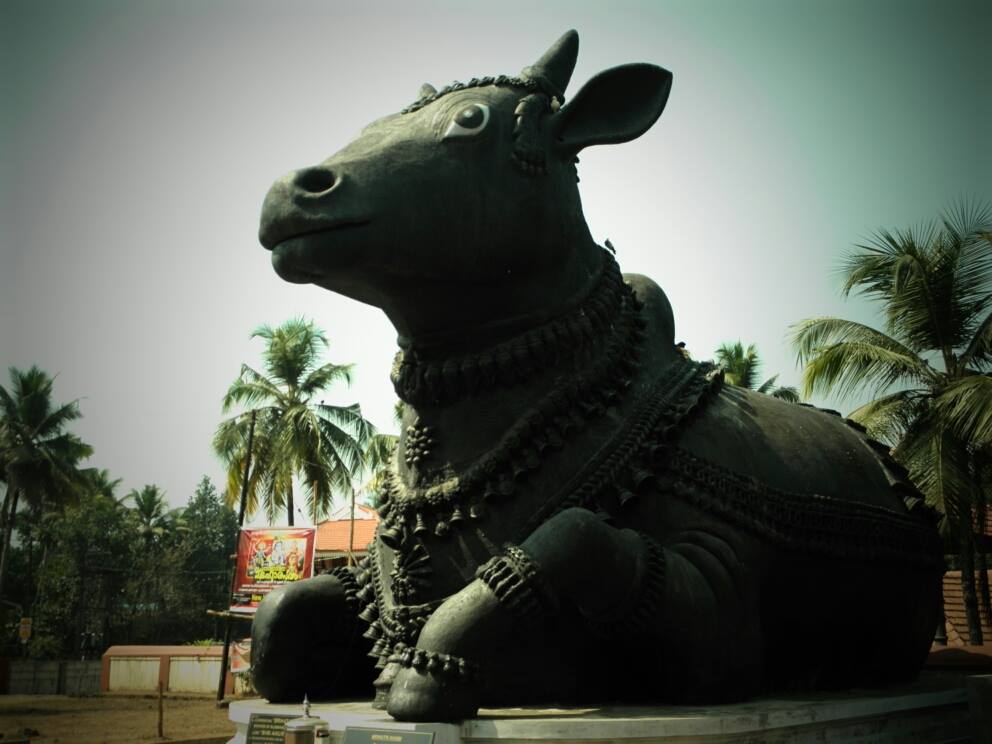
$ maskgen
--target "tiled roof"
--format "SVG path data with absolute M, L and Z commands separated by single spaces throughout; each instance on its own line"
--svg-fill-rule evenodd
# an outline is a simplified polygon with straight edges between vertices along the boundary
M 104 652 L 103 657 L 113 657 L 136 656 L 143 657 L 180 656 L 200 657 L 205 656 L 222 656 L 223 644 L 213 646 L 175 645 L 113 645 Z
M 351 527 L 351 518 L 335 518 L 317 524 L 316 551 L 321 552 L 347 552 L 349 548 L 349 538 Z M 378 516 L 374 509 L 363 505 L 356 504 L 355 511 L 353 550 L 357 552 L 365 552 L 367 547 L 374 537 L 376 528 L 379 522 Z M 340 511 L 331 516 L 339 517 Z
M 967 646 L 969 637 L 968 628 L 962 592 L 960 571 L 947 571 L 944 576 L 943 584 L 944 608 L 948 646 Z M 982 617 L 981 621 L 984 644 L 992 644 L 992 628 L 981 611 L 981 602 L 979 598 L 979 613 Z M 992 570 L 989 570 L 989 578 L 992 583 Z M 978 581 L 976 575 L 976 591 Z

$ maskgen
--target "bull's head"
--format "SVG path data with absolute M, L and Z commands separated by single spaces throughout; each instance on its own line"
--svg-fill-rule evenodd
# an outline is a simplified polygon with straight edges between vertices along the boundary
M 276 182 L 264 202 L 259 236 L 280 276 L 291 282 L 312 283 L 382 308 L 405 339 L 428 344 L 484 326 L 510 328 L 543 319 L 584 290 L 599 272 L 600 258 L 582 215 L 575 165 L 578 152 L 589 145 L 624 142 L 640 136 L 656 121 L 665 106 L 671 83 L 671 73 L 650 64 L 632 64 L 608 69 L 591 79 L 566 106 L 561 104 L 578 52 L 578 34 L 570 30 L 535 64 L 516 77 L 483 78 L 437 90 L 424 85 L 419 100 L 400 113 L 372 122 L 354 141 L 319 165 L 293 172 Z

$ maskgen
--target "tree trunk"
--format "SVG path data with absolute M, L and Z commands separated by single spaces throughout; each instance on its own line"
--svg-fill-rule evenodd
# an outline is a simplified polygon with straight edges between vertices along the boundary
M 968 627 L 969 639 L 969 645 L 983 645 L 983 637 L 978 606 L 975 577 L 975 559 L 970 509 L 968 514 L 959 516 L 961 572 L 962 593 Z
M 984 498 L 984 494 L 980 491 L 976 494 L 975 507 L 975 523 L 973 532 L 977 564 L 981 607 L 986 623 L 992 626 L 992 599 L 990 592 L 986 549 L 989 538 L 985 534 L 985 529 L 987 514 L 987 505 Z M 982 484 L 979 482 L 979 490 Z
M 992 594 L 990 591 L 987 556 L 984 548 L 983 541 L 979 540 L 976 545 L 976 558 L 982 614 L 984 615 L 985 621 L 988 625 L 992 626 Z
M 979 450 L 973 454 L 975 476 L 973 481 L 974 527 L 973 532 L 975 545 L 982 615 L 988 625 L 992 627 L 992 597 L 990 593 L 987 554 L 987 545 L 989 541 L 986 531 L 988 504 L 986 500 L 986 490 L 985 477 L 987 473 L 988 459 L 988 453 L 983 450 Z
M 36 570 L 37 582 L 35 585 L 35 593 L 30 606 L 31 608 L 29 615 L 33 617 L 36 614 L 34 609 L 39 603 L 39 599 L 41 596 L 42 581 L 44 577 L 44 572 L 49 554 L 49 546 L 46 541 L 42 547 L 42 555 Z
M 312 485 L 313 511 L 312 519 L 315 527 L 318 522 L 318 508 L 319 486 L 318 481 L 314 480 Z
M 14 489 L 8 486 L 4 496 L 2 507 L 0 510 L 0 528 L 4 528 L 7 522 L 10 503 L 13 497 L 13 491 Z
M 293 491 L 292 483 L 290 482 L 287 494 L 287 510 L 288 526 L 294 526 L 294 514 Z
M 354 557 L 353 553 L 354 547 L 355 510 L 355 492 L 353 487 L 351 490 L 351 504 L 350 519 L 349 536 L 348 559 L 348 565 L 354 565 Z
M 13 497 L 11 501 L 10 512 L 4 527 L 2 548 L 0 548 L 0 580 L 0 598 L 2 598 L 6 572 L 9 555 L 12 533 L 20 490 L 15 488 Z

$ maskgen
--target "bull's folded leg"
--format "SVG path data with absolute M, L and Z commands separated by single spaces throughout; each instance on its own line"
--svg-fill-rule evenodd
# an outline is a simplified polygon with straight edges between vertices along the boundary
M 481 700 L 489 651 L 523 623 L 535 622 L 567 601 L 583 615 L 590 634 L 613 636 L 626 641 L 641 640 L 643 670 L 625 668 L 620 676 L 641 685 L 641 694 L 687 700 L 729 697 L 731 690 L 755 692 L 762 679 L 760 634 L 751 581 L 737 550 L 711 530 L 686 530 L 670 537 L 664 546 L 640 532 L 612 527 L 588 510 L 573 508 L 554 516 L 517 547 L 512 546 L 480 568 L 475 580 L 440 606 L 422 630 L 416 648 L 401 649 L 394 658 L 401 666 L 391 688 L 387 711 L 400 720 L 455 720 L 475 715 Z
M 361 634 L 364 627 L 356 616 L 360 605 L 355 597 L 357 587 L 349 568 L 339 567 L 329 574 L 283 586 L 269 594 L 260 605 L 252 625 L 252 675 L 256 691 L 272 702 L 299 702 L 306 695 L 315 700 L 352 696 L 368 696 L 375 670 L 367 654 L 371 645 Z
M 567 599 L 590 619 L 613 616 L 619 608 L 631 609 L 644 592 L 651 557 L 649 543 L 635 531 L 612 528 L 587 510 L 575 508 L 560 513 L 543 525 L 518 547 L 512 546 L 480 568 L 476 579 L 441 605 L 422 630 L 416 648 L 399 649 L 393 658 L 402 666 L 391 687 L 387 711 L 399 720 L 456 720 L 474 715 L 479 707 L 484 670 L 479 664 L 490 644 L 505 637 L 517 624 L 535 622 L 544 613 L 555 613 L 560 602 Z

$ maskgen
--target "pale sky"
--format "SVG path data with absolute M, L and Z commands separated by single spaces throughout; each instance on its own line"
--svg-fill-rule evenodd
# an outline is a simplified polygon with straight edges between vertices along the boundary
M 424 80 L 439 87 L 456 79 L 518 73 L 569 27 L 581 34 L 579 59 L 568 94 L 603 68 L 638 60 L 659 64 L 675 74 L 669 105 L 657 124 L 635 143 L 585 150 L 579 170 L 586 216 L 596 240 L 612 239 L 624 271 L 649 274 L 667 291 L 675 312 L 677 337 L 701 360 L 724 341 L 755 342 L 765 362 L 764 377 L 779 371 L 781 384 L 798 384 L 800 374 L 787 340 L 788 326 L 808 316 L 837 315 L 878 324 L 871 307 L 839 296 L 836 268 L 842 253 L 880 227 L 901 228 L 935 216 L 956 197 L 992 198 L 992 74 L 987 49 L 992 3 L 971 1 L 722 0 L 565 2 L 152 2 L 5 1 L 0 14 L 0 368 L 40 366 L 55 375 L 58 401 L 79 398 L 84 417 L 73 429 L 96 449 L 88 465 L 110 469 L 127 490 L 156 482 L 176 505 L 183 505 L 204 473 L 221 486 L 224 472 L 209 444 L 221 416 L 220 399 L 243 361 L 260 366 L 261 343 L 248 338 L 253 327 L 299 315 L 314 319 L 331 338 L 330 360 L 356 363 L 356 383 L 326 396 L 337 404 L 358 401 L 371 421 L 390 431 L 394 397 L 388 377 L 396 336 L 381 312 L 312 287 L 283 283 L 256 238 L 260 204 L 272 180 L 292 169 L 318 163 L 345 144 L 365 123 L 410 104 Z M 847 413 L 855 401 L 818 400 Z

